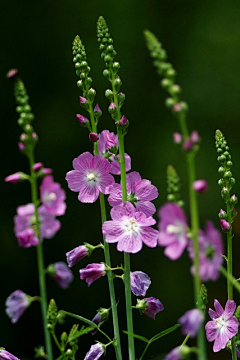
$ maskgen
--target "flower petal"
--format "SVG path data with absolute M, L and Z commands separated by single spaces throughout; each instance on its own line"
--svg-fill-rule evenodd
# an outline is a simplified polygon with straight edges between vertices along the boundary
M 208 321 L 206 325 L 205 324 L 206 336 L 208 341 L 211 342 L 215 340 L 217 336 L 217 330 L 216 325 L 214 321 Z
M 223 314 L 224 310 L 221 305 L 216 298 L 214 301 L 214 306 L 216 311 L 217 317 L 219 317 Z
M 108 220 L 110 221 L 105 221 L 102 226 L 102 230 L 103 234 L 105 237 L 106 242 L 110 243 L 114 243 L 118 241 L 119 235 L 120 237 L 123 233 L 122 226 L 121 222 L 117 221 L 113 220 L 115 221 Z
M 157 242 L 159 234 L 158 230 L 148 227 L 146 228 L 142 228 L 141 231 L 140 235 L 142 242 L 143 242 L 149 247 L 153 248 L 157 246 Z
M 119 239 L 117 247 L 118 252 L 119 251 L 123 251 L 129 253 L 135 253 L 139 252 L 142 248 L 142 242 L 139 236 L 137 237 L 132 236 L 128 235 L 124 235 Z
M 81 188 L 78 196 L 78 200 L 81 202 L 86 203 L 92 203 L 96 201 L 99 195 L 99 191 L 97 187 L 95 186 L 89 186 L 88 184 L 84 184 Z
M 135 217 L 135 210 L 134 205 L 129 202 L 125 202 L 121 204 L 113 208 L 112 208 L 111 212 L 111 216 L 113 220 L 120 220 L 124 217 L 126 216 L 129 217 Z
M 89 152 L 85 152 L 83 153 L 73 160 L 73 168 L 76 170 L 80 171 L 84 173 L 88 170 L 93 167 L 93 155 Z
M 222 315 L 223 316 L 227 319 L 230 319 L 234 313 L 236 308 L 236 304 L 234 300 L 227 300 L 225 307 L 225 309 Z

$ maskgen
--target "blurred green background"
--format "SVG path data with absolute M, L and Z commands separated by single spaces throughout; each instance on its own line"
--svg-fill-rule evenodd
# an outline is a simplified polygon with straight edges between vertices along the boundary
M 33 348 L 43 343 L 39 305 L 34 303 L 16 325 L 12 325 L 5 313 L 5 300 L 15 289 L 21 289 L 32 296 L 38 294 L 38 282 L 36 272 L 36 253 L 34 248 L 24 249 L 18 247 L 13 231 L 13 218 L 17 206 L 30 202 L 29 184 L 12 185 L 3 183 L 4 177 L 19 170 L 28 171 L 27 159 L 19 153 L 17 146 L 20 130 L 17 124 L 12 85 L 4 76 L 10 68 L 17 67 L 26 86 L 35 115 L 34 127 L 40 138 L 36 151 L 36 160 L 54 169 L 55 181 L 60 182 L 67 193 L 67 213 L 61 218 L 62 228 L 54 239 L 44 241 L 46 265 L 52 262 L 65 260 L 65 253 L 85 241 L 97 244 L 101 238 L 99 204 L 82 204 L 78 202 L 76 193 L 69 192 L 65 179 L 66 172 L 72 169 L 72 159 L 85 151 L 91 151 L 92 147 L 86 130 L 80 127 L 75 117 L 76 113 L 86 114 L 79 106 L 78 96 L 81 94 L 76 85 L 77 79 L 72 61 L 71 46 L 73 38 L 78 34 L 85 44 L 94 87 L 97 91 L 96 100 L 103 111 L 99 126 L 99 131 L 107 128 L 114 132 L 114 125 L 107 111 L 108 103 L 103 92 L 110 86 L 102 74 L 104 65 L 101 59 L 96 38 L 96 20 L 102 14 L 108 23 L 121 66 L 119 73 L 123 82 L 122 91 L 127 93 L 123 111 L 131 123 L 126 138 L 126 152 L 132 156 L 132 170 L 139 171 L 143 178 L 150 179 L 159 189 L 159 197 L 155 202 L 157 208 L 166 201 L 166 168 L 168 164 L 174 165 L 181 178 L 183 195 L 186 200 L 186 210 L 188 215 L 187 178 L 184 157 L 172 143 L 172 133 L 179 130 L 175 119 L 164 105 L 166 94 L 160 86 L 143 38 L 143 29 L 149 29 L 160 39 L 178 73 L 178 81 L 183 90 L 183 99 L 187 101 L 190 109 L 188 118 L 189 130 L 198 129 L 202 139 L 202 145 L 197 158 L 197 178 L 206 178 L 209 184 L 209 191 L 199 196 L 201 228 L 207 219 L 211 219 L 218 227 L 218 210 L 224 206 L 217 183 L 218 177 L 214 137 L 215 129 L 220 128 L 228 140 L 234 164 L 233 171 L 236 181 L 234 191 L 238 194 L 240 175 L 240 169 L 236 162 L 240 160 L 240 100 L 240 4 L 238 0 L 199 1 L 185 0 L 123 0 L 119 1 L 97 0 L 50 0 L 1 0 L 0 8 L 1 44 L 1 145 L 1 209 L 0 224 L 1 238 L 0 251 L 1 255 L 0 268 L 1 277 L 0 304 L 0 345 L 20 358 L 33 358 Z M 150 249 L 145 247 L 139 254 L 132 256 L 132 269 L 146 271 L 153 281 L 147 295 L 160 298 L 166 309 L 157 316 L 155 321 L 134 312 L 135 332 L 149 337 L 174 324 L 185 311 L 193 306 L 192 280 L 189 271 L 190 263 L 186 252 L 179 261 L 172 262 L 164 257 L 162 248 Z M 101 278 L 89 288 L 79 280 L 78 268 L 87 266 L 88 258 L 73 268 L 75 279 L 69 290 L 61 290 L 51 279 L 47 279 L 48 295 L 56 299 L 59 308 L 71 311 L 91 319 L 99 307 L 109 307 L 108 291 L 106 278 Z M 154 343 L 146 355 L 146 359 L 161 359 L 171 348 L 180 344 L 182 340 L 181 331 L 176 331 L 173 335 Z M 209 307 L 213 307 L 213 299 L 217 298 L 224 304 L 226 300 L 226 283 L 221 279 L 216 283 L 208 283 Z M 234 268 L 235 276 L 239 278 L 240 266 L 238 254 L 240 227 L 238 218 L 235 223 L 234 254 L 235 263 Z M 123 286 L 119 279 L 116 283 L 121 325 L 125 330 Z M 95 339 L 105 341 L 102 337 L 89 335 L 80 342 L 81 355 L 76 358 L 82 359 Z M 209 344 L 209 359 L 227 359 L 229 355 L 225 352 L 213 354 Z M 113 264 L 121 264 L 123 255 L 118 253 L 112 245 Z M 96 251 L 88 262 L 98 262 L 103 260 L 100 251 Z M 111 334 L 111 319 L 102 327 Z M 73 321 L 68 320 L 60 331 L 69 329 Z M 109 350 L 105 358 L 114 359 L 113 352 Z M 137 341 L 139 358 L 143 345 Z M 126 348 L 125 334 L 122 341 Z M 239 294 L 235 299 L 239 304 Z

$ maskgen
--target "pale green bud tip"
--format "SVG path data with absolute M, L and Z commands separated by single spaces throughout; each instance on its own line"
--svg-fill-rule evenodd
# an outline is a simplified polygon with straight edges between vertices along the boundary
M 106 26 L 106 22 L 104 18 L 102 17 L 104 16 L 100 16 L 97 22 L 98 25 Z
M 73 45 L 78 46 L 82 45 L 82 42 L 79 35 L 78 35 L 74 38 L 73 43 Z

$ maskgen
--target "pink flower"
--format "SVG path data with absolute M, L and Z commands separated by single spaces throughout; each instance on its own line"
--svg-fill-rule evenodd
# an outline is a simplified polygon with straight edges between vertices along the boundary
M 29 203 L 31 204 L 23 205 L 17 208 L 17 214 L 14 218 L 14 230 L 17 237 L 19 241 L 19 246 L 27 247 L 34 246 L 38 245 L 38 241 L 36 231 L 36 222 L 34 204 Z M 55 219 L 55 215 L 50 214 L 43 204 L 38 209 L 39 218 L 40 224 L 40 233 L 41 239 L 46 238 L 52 238 L 59 229 L 60 229 L 61 225 L 59 221 Z
M 78 199 L 80 202 L 87 203 L 92 203 L 96 201 L 99 195 L 99 192 L 106 193 L 106 188 L 114 182 L 114 178 L 109 174 L 111 167 L 110 163 L 105 159 L 98 155 L 94 156 L 90 152 L 85 152 L 73 160 L 73 166 L 75 170 L 69 171 L 66 176 L 66 179 L 68 183 L 68 187 L 75 192 L 79 192 Z
M 188 243 L 187 232 L 187 221 L 184 213 L 180 206 L 172 203 L 167 203 L 160 208 L 159 213 L 160 220 L 158 225 L 160 233 L 159 234 L 158 244 L 161 246 L 165 246 L 164 254 L 172 260 L 178 259 L 182 254 Z
M 57 216 L 64 215 L 66 209 L 66 205 L 64 201 L 66 198 L 65 191 L 62 189 L 60 184 L 53 181 L 53 176 L 49 175 L 45 176 L 40 187 L 40 195 L 42 203 L 43 203 L 50 214 L 59 215 Z
M 160 301 L 160 300 L 153 297 L 148 297 L 150 298 L 145 298 L 141 300 L 137 299 L 137 303 L 136 308 L 139 309 L 140 313 L 144 314 L 151 318 L 155 320 L 155 317 L 157 313 L 164 310 L 163 304 Z
M 210 342 L 214 341 L 213 350 L 215 353 L 225 348 L 230 339 L 232 339 L 238 332 L 238 322 L 237 318 L 233 316 L 236 306 L 235 302 L 232 300 L 227 300 L 226 305 L 224 310 L 219 302 L 215 298 L 214 303 L 215 311 L 209 308 L 209 315 L 212 320 L 208 322 L 205 327 L 207 340 Z
M 68 266 L 71 267 L 74 265 L 83 258 L 88 255 L 90 255 L 88 249 L 85 245 L 81 245 L 83 246 L 79 246 L 70 251 L 66 253 L 67 258 Z
M 66 289 L 70 286 L 69 285 L 73 280 L 73 275 L 71 271 L 68 267 L 66 263 L 62 262 L 57 262 L 54 264 L 52 264 L 48 266 L 47 271 L 61 288 Z
M 204 320 L 204 316 L 201 310 L 197 309 L 193 309 L 186 312 L 185 313 L 178 321 L 179 324 L 181 324 L 183 334 L 187 336 L 189 333 L 190 337 L 194 337 L 196 336 L 199 329 Z
M 91 263 L 93 264 L 88 264 L 86 268 L 82 269 L 79 270 L 80 274 L 80 279 L 82 280 L 86 280 L 86 281 L 89 287 L 93 282 L 106 274 L 106 266 L 102 263 Z
M 204 282 L 211 280 L 214 281 L 219 277 L 219 269 L 223 262 L 223 258 L 222 255 L 224 250 L 223 247 L 222 237 L 220 231 L 216 229 L 211 221 L 206 221 L 205 232 L 202 230 L 199 231 L 199 262 L 200 260 L 199 269 L 200 279 Z M 190 258 L 193 259 L 194 257 L 194 251 L 192 242 L 190 242 L 188 249 Z M 192 266 L 191 271 L 194 275 L 194 266 Z
M 102 344 L 98 343 L 97 343 L 93 345 L 92 345 L 89 351 L 86 355 L 84 359 L 85 360 L 98 360 L 104 353 L 104 348 Z
M 129 202 L 125 202 L 111 209 L 111 214 L 112 220 L 104 222 L 102 226 L 102 231 L 105 238 L 106 242 L 111 243 L 118 242 L 117 246 L 117 250 L 126 252 L 131 253 L 135 253 L 139 252 L 142 248 L 142 243 L 144 243 L 148 246 L 152 248 L 157 246 L 158 231 L 150 227 L 150 226 L 155 224 L 156 222 L 151 216 L 147 217 L 143 212 L 138 212 L 133 205 Z
M 4 349 L 0 349 L 0 360 L 19 360 L 19 359 Z
M 142 179 L 138 172 L 132 172 L 127 175 L 127 200 L 135 205 L 137 211 L 142 212 L 146 214 L 146 216 L 151 216 L 156 210 L 155 206 L 150 202 L 158 197 L 158 191 L 156 187 L 148 180 Z M 109 203 L 112 207 L 122 204 L 122 189 L 120 184 L 115 183 L 108 188 L 109 195 L 108 200 Z
M 134 295 L 139 296 L 145 296 L 148 289 L 151 283 L 151 281 L 148 275 L 145 273 L 141 271 L 136 271 L 134 272 L 130 272 L 131 291 L 132 291 Z
M 6 307 L 6 311 L 7 315 L 11 318 L 12 323 L 16 323 L 19 319 L 23 313 L 31 303 L 31 297 L 20 290 L 16 290 L 7 298 L 5 303 Z
M 104 130 L 99 134 L 99 138 L 98 145 L 100 154 L 105 158 L 109 160 L 111 164 L 111 168 L 110 173 L 114 174 L 115 175 L 119 175 L 120 173 L 120 166 L 119 161 L 120 157 L 117 153 L 118 149 L 118 138 L 115 134 L 108 131 L 109 130 Z M 125 161 L 126 171 L 129 171 L 131 168 L 131 159 L 129 155 L 125 153 Z M 118 160 L 115 159 L 116 156 Z

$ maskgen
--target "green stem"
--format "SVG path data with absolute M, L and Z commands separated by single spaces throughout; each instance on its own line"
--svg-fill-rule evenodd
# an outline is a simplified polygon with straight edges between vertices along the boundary
M 36 234 L 38 238 L 37 255 L 38 271 L 39 281 L 39 285 L 41 301 L 40 303 L 41 305 L 42 318 L 43 324 L 44 334 L 46 349 L 48 360 L 53 360 L 52 348 L 51 337 L 49 332 L 47 328 L 47 300 L 46 283 L 44 267 L 44 259 L 42 242 L 40 234 L 40 225 L 38 213 L 38 197 L 37 182 L 35 174 L 33 168 L 35 162 L 33 149 L 31 148 L 28 155 L 30 168 L 31 182 L 30 180 L 31 186 L 31 193 L 32 201 L 34 205 L 36 222 Z
M 232 274 L 232 239 L 233 235 L 232 234 L 232 230 L 229 230 L 227 233 L 227 247 L 228 255 L 227 253 L 228 258 L 227 265 L 227 279 L 228 295 L 228 299 L 233 300 L 233 285 L 231 280 Z M 232 354 L 232 360 L 237 360 L 236 349 L 235 338 L 234 336 L 231 340 Z M 227 209 L 228 221 L 230 225 L 232 221 L 231 213 L 231 209 L 229 201 L 227 203 Z
M 237 290 L 239 293 L 240 291 L 240 285 L 238 281 L 233 275 L 229 274 L 228 274 L 227 270 L 223 267 L 221 265 L 220 270 L 220 271 L 228 280 L 229 278 L 229 280 Z
M 116 344 L 115 349 L 117 360 L 122 360 L 121 345 L 119 327 L 117 308 L 116 298 L 113 280 L 115 279 L 111 270 L 107 272 L 108 281 L 110 298 L 112 311 L 113 320 L 114 336 L 116 340 Z M 104 196 L 101 192 L 99 195 L 100 202 L 101 220 L 103 224 L 107 219 L 106 213 L 106 209 Z M 106 265 L 111 268 L 111 264 L 109 244 L 105 241 L 105 237 L 103 236 L 104 251 L 105 261 Z M 92 131 L 97 133 L 97 127 L 95 122 L 93 110 L 91 104 L 89 111 Z M 99 151 L 97 142 L 95 142 L 94 145 L 95 154 L 98 155 Z
M 124 255 L 124 265 L 125 269 L 124 278 L 125 288 L 126 308 L 127 324 L 127 328 L 129 333 L 134 333 L 133 328 L 132 305 L 131 287 L 130 282 L 130 254 L 125 252 Z M 124 148 L 124 144 L 122 130 L 118 125 L 117 130 L 119 144 L 120 164 L 121 176 L 122 196 L 122 200 L 123 202 L 127 201 L 126 175 L 125 163 Z M 130 335 L 128 335 L 129 356 L 129 360 L 135 360 L 135 355 L 134 338 Z

